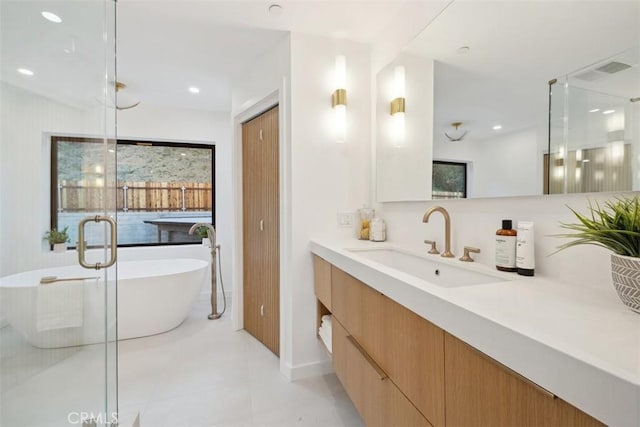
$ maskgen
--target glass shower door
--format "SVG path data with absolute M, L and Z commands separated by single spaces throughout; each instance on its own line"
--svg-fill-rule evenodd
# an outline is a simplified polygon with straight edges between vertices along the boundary
M 637 154 L 640 146 L 638 103 L 638 89 L 640 85 L 640 73 L 639 68 L 628 64 L 637 64 L 640 58 L 640 48 L 637 46 L 558 79 L 559 81 L 552 85 L 550 98 L 549 133 L 550 138 L 548 172 L 549 194 L 625 191 L 637 191 L 640 187 L 640 159 Z
M 87 269 L 80 266 L 78 248 L 86 242 L 85 261 L 89 264 L 107 265 L 116 246 L 109 226 L 94 219 L 115 217 L 115 43 L 115 0 L 42 1 L 0 0 L 0 195 L 0 376 L 0 426 L 109 426 L 117 424 L 117 266 L 101 269 Z M 66 230 L 66 239 L 60 251 L 42 237 L 54 228 L 58 231 Z M 88 153 L 78 150 L 72 143 L 83 139 L 95 141 L 95 149 Z M 77 226 L 85 217 L 90 217 L 82 237 Z

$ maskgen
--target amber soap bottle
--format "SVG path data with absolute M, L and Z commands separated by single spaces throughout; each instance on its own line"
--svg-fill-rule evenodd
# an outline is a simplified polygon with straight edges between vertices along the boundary
M 502 220 L 502 228 L 498 230 L 497 229 L 495 242 L 496 260 L 496 268 L 501 271 L 512 272 L 517 272 L 516 261 L 516 247 L 517 231 L 512 228 L 512 220 Z

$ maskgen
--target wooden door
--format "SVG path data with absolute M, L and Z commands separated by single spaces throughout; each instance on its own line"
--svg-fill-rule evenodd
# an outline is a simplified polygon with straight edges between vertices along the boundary
M 279 145 L 278 108 L 277 106 L 242 125 L 243 191 L 243 288 L 244 310 L 244 328 L 279 356 Z

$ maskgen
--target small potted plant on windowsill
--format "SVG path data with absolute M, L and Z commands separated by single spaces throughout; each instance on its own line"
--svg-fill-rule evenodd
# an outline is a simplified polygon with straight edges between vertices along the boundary
M 202 240 L 202 244 L 206 246 L 210 245 L 209 237 L 208 239 L 207 227 L 201 226 L 197 228 L 197 232 L 200 238 L 201 236 Z
M 613 284 L 622 302 L 635 312 L 640 313 L 640 197 L 636 195 L 632 197 L 619 197 L 612 201 L 607 201 L 602 209 L 598 203 L 593 204 L 589 201 L 589 214 L 585 215 L 579 213 L 573 209 L 569 208 L 580 222 L 572 224 L 561 223 L 561 227 L 575 231 L 575 233 L 555 235 L 558 237 L 573 238 L 576 239 L 560 246 L 558 250 L 562 250 L 576 245 L 589 244 L 604 247 L 612 251 L 611 258 Z
M 62 230 L 60 231 L 55 228 L 53 228 L 45 233 L 44 239 L 47 240 L 52 247 L 54 252 L 65 252 L 67 248 L 65 244 L 69 242 L 68 229 L 68 225 Z

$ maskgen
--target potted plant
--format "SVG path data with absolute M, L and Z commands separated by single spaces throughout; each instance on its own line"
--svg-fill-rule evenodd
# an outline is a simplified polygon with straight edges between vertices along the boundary
M 613 283 L 622 302 L 635 312 L 640 313 L 640 197 L 636 195 L 632 197 L 619 197 L 612 201 L 607 201 L 602 208 L 596 201 L 595 205 L 589 201 L 589 213 L 585 215 L 581 214 L 573 209 L 569 208 L 578 219 L 578 223 L 571 224 L 561 223 L 561 227 L 575 231 L 575 233 L 561 234 L 556 237 L 574 238 L 574 240 L 559 246 L 558 251 L 574 246 L 588 244 L 604 247 L 612 251 L 611 259 Z
M 52 245 L 54 252 L 62 252 L 66 251 L 66 243 L 69 242 L 68 229 L 68 225 L 62 230 L 60 231 L 55 228 L 53 228 L 45 233 L 44 238 L 46 240 L 48 240 L 49 244 Z
M 198 234 L 202 239 L 202 244 L 205 245 L 209 246 L 210 242 L 208 236 L 207 227 L 201 226 L 196 229 Z

